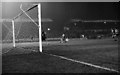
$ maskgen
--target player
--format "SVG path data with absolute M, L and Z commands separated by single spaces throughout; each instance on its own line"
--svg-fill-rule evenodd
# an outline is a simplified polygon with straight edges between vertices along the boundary
M 111 29 L 112 35 L 112 39 L 113 37 L 115 41 L 117 41 L 119 34 L 119 33 L 118 29 L 114 28 L 116 29 Z
M 46 34 L 43 30 L 42 33 L 42 41 L 46 41 Z
M 32 35 L 31 37 L 31 41 L 33 41 L 34 37 Z
M 66 43 L 68 40 L 68 38 L 66 38 L 65 34 L 62 34 L 61 43 L 65 43 L 64 42 Z

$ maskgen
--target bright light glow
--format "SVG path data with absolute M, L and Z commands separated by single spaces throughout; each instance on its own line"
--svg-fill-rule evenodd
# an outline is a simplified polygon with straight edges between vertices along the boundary
M 52 29 L 49 28 L 46 30 L 50 31 Z
M 106 24 L 106 22 L 103 23 Z
M 76 26 L 76 23 L 73 24 Z

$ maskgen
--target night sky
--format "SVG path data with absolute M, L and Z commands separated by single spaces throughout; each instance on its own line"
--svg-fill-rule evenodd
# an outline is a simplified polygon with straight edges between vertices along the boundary
M 75 3 L 42 3 L 43 7 L 43 16 L 47 15 L 46 16 L 46 17 L 48 16 L 52 17 L 56 19 L 56 15 L 58 19 L 58 16 L 60 20 L 61 19 L 62 21 L 63 17 L 65 19 L 75 18 L 88 19 L 117 19 L 118 15 L 118 4 L 116 3 L 96 3 L 88 2 L 90 3 L 86 2 L 88 3 L 77 2 L 79 3 L 73 2 Z
M 42 7 L 42 17 L 49 17 L 53 19 L 58 19 L 62 20 L 63 18 L 66 19 L 74 18 L 89 19 L 117 19 L 118 15 L 119 6 L 118 3 L 108 2 L 56 2 L 58 3 L 54 2 L 48 2 L 44 3 L 41 3 Z M 2 9 L 3 15 L 2 14 L 3 18 L 11 18 L 18 14 L 20 12 L 20 8 L 19 7 L 21 3 L 13 2 L 7 2 L 9 3 L 5 2 L 7 3 L 3 3 L 3 11 Z M 22 3 L 23 4 L 33 4 L 31 3 L 24 3 L 26 2 Z
M 42 7 L 42 18 L 50 18 L 54 21 L 51 23 L 47 23 L 52 25 L 52 28 L 54 28 L 59 31 L 60 30 L 64 29 L 63 28 L 70 19 L 75 19 L 73 18 L 77 19 L 90 20 L 118 20 L 120 19 L 119 12 L 119 7 L 120 7 L 118 3 L 108 2 L 96 2 L 98 3 L 94 2 L 43 2 L 41 3 Z M 2 16 L 2 17 L 6 19 L 11 18 L 11 19 L 16 16 L 19 12 L 21 12 L 20 8 L 19 7 L 21 3 L 17 2 L 7 2 L 9 3 L 5 2 L 7 3 L 3 3 Z M 22 3 L 22 4 L 26 5 L 25 9 L 28 8 L 29 5 L 27 4 L 33 4 L 31 3 L 24 3 L 26 2 Z M 36 12 L 38 11 L 33 11 Z
M 43 4 L 42 11 L 43 9 L 42 16 L 44 17 L 48 17 L 52 18 L 57 25 L 59 27 L 66 24 L 70 19 L 76 18 L 86 20 L 100 20 L 104 19 L 102 20 L 106 19 L 108 20 L 110 19 L 114 20 L 119 19 L 119 15 L 118 17 L 119 11 L 118 13 L 119 6 L 118 8 L 118 3 L 95 3 L 89 2 L 85 3 L 79 2 L 81 3 L 77 2 L 79 3 L 74 2 L 76 3 L 43 3 L 42 6 Z

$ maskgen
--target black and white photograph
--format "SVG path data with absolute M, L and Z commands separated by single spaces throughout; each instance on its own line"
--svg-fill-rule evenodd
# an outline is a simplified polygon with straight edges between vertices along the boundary
M 23 1 L 19 2 L 1 2 L 2 17 L 1 22 L 2 23 L 0 27 L 1 27 L 0 33 L 2 34 L 0 43 L 2 46 L 2 50 L 0 50 L 0 56 L 2 56 L 2 74 L 25 73 L 32 73 L 30 74 L 39 73 L 73 73 L 77 74 L 86 73 L 119 73 L 120 68 L 119 65 L 120 65 L 119 60 L 119 40 L 120 34 L 119 36 L 120 30 L 120 10 L 119 12 L 120 6 L 119 1 L 117 2 L 78 2 L 74 2 L 70 1 L 64 2 L 61 1 L 49 2 L 49 0 L 44 2 L 38 1 L 37 2 L 33 0 L 34 1 L 26 2 Z

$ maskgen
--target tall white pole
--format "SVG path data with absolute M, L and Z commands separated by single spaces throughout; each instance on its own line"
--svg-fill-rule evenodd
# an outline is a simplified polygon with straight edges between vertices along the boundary
M 38 15 L 39 27 L 39 51 L 42 52 L 42 43 L 41 32 L 41 28 L 42 30 L 41 25 L 41 4 L 38 4 Z
M 13 36 L 13 47 L 15 47 L 15 31 L 14 24 L 14 20 L 12 20 L 12 24 Z

